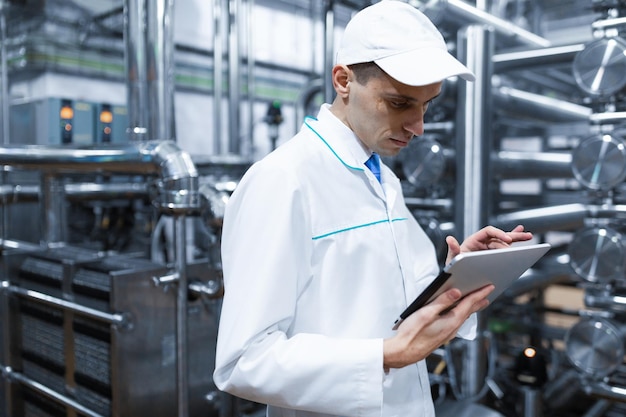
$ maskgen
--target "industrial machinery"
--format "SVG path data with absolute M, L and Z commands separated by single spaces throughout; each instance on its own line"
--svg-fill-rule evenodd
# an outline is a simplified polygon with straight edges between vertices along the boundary
M 3 168 L 0 186 L 0 416 L 228 416 L 263 415 L 263 407 L 218 392 L 211 379 L 222 289 L 219 246 L 224 205 L 251 162 L 279 144 L 292 116 L 296 130 L 305 114 L 333 96 L 328 74 L 332 65 L 335 30 L 372 0 L 267 0 L 163 1 L 0 0 L 0 164 Z M 480 337 L 472 342 L 454 340 L 427 358 L 438 415 L 506 417 L 623 416 L 626 412 L 626 367 L 624 363 L 624 324 L 626 320 L 626 208 L 624 195 L 626 175 L 626 2 L 622 0 L 407 0 L 427 14 L 442 30 L 453 53 L 477 75 L 476 83 L 447 82 L 426 116 L 425 134 L 397 157 L 384 159 L 402 181 L 407 203 L 434 243 L 441 260 L 445 259 L 445 235 L 462 238 L 488 223 L 508 230 L 522 223 L 540 241 L 550 242 L 554 249 L 479 316 Z M 315 41 L 297 62 L 273 62 L 255 55 L 254 28 L 274 19 L 252 19 L 253 11 L 293 18 Z M 211 16 L 210 36 L 196 44 L 173 35 L 173 3 L 186 17 Z M 40 97 L 11 97 L 11 92 L 33 91 L 54 76 L 67 74 L 88 87 L 73 95 L 70 88 Z M 184 142 L 196 134 L 202 143 Z
M 177 351 L 175 298 L 157 282 L 169 274 L 168 269 L 145 260 L 122 255 L 104 256 L 92 251 L 64 246 L 56 248 L 32 252 L 16 251 L 6 255 L 5 268 L 11 279 L 3 289 L 10 298 L 5 318 L 11 347 L 6 372 L 9 415 L 66 415 L 66 407 L 72 409 L 79 415 L 176 415 L 176 402 L 170 393 L 177 392 Z M 189 407 L 206 416 L 217 413 L 205 396 L 215 391 L 211 378 L 211 358 L 213 354 L 216 321 L 214 309 L 202 303 L 199 294 L 189 305 L 187 324 L 194 329 L 186 341 L 189 360 L 194 363 L 202 363 L 206 370 L 196 365 L 188 376 Z M 205 280 L 210 271 L 196 269 L 196 273 L 189 271 L 191 280 Z

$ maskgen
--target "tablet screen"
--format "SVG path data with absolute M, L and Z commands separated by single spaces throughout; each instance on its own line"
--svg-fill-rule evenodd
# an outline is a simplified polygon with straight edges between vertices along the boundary
M 464 296 L 489 284 L 494 284 L 495 288 L 487 298 L 492 302 L 528 269 L 532 266 L 550 249 L 551 245 L 547 243 L 527 244 L 498 249 L 461 253 L 452 260 L 426 289 L 413 301 L 394 323 L 394 331 L 404 319 L 442 293 L 452 288 L 458 288 Z

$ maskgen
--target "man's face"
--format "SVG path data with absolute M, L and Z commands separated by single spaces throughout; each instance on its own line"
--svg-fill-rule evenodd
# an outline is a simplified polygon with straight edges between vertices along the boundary
M 344 121 L 370 150 L 384 156 L 395 156 L 410 143 L 413 137 L 422 135 L 424 131 L 424 124 L 423 117 L 431 101 L 441 93 L 442 82 L 424 86 L 414 87 L 400 83 L 383 73 L 380 77 L 372 77 L 365 85 L 359 84 L 352 76 L 347 104 L 345 108 Z

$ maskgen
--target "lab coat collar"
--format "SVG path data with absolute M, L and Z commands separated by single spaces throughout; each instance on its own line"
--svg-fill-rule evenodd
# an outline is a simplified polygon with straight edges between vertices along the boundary
M 326 143 L 336 156 L 342 163 L 350 168 L 355 169 L 362 170 L 364 164 L 371 155 L 371 153 L 362 143 L 352 130 L 334 115 L 330 110 L 330 104 L 323 104 L 320 108 L 316 121 L 310 125 L 316 132 Z

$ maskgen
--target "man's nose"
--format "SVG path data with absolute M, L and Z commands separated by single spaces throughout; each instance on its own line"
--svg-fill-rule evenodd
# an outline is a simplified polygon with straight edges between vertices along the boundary
M 417 115 L 412 119 L 407 121 L 404 125 L 404 129 L 408 132 L 413 136 L 419 136 L 423 135 L 424 131 L 424 125 L 423 114 L 419 114 L 421 115 Z

